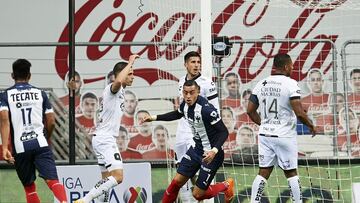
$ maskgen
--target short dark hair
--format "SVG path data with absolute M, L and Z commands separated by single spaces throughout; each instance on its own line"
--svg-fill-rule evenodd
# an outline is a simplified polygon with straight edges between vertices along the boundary
M 107 75 L 107 79 L 109 79 L 113 74 L 114 76 L 114 71 L 112 69 Z
M 234 119 L 234 113 L 232 107 L 228 106 L 224 106 L 223 105 L 222 110 L 226 110 L 230 111 L 231 114 Z
M 287 54 L 283 53 L 279 53 L 274 56 L 273 66 L 277 69 L 281 69 L 285 67 L 285 65 L 286 65 L 291 61 L 291 57 Z
M 74 73 L 73 77 L 77 76 L 78 77 L 81 79 L 81 77 L 79 73 L 80 72 L 74 71 Z M 70 79 L 70 73 L 68 70 L 67 75 L 69 81 Z
M 138 112 L 137 110 L 135 117 L 137 118 L 139 113 L 145 113 L 149 115 L 151 114 L 146 110 L 139 110 Z
M 12 64 L 13 76 L 14 80 L 23 80 L 28 78 L 30 74 L 30 70 L 31 64 L 28 60 L 24 59 L 18 59 Z
M 244 90 L 242 94 L 242 98 L 243 98 L 247 95 L 250 94 L 251 96 L 252 92 L 250 89 L 245 89 L 247 90 Z
M 133 91 L 129 90 L 125 90 L 124 95 L 130 95 L 134 96 L 135 100 L 137 101 L 137 96 Z
M 116 76 L 129 64 L 126 62 L 120 62 L 116 63 L 113 69 L 113 72 L 116 78 Z
M 168 133 L 168 131 L 166 127 L 162 125 L 158 125 L 154 128 L 153 132 L 154 130 L 154 135 L 156 131 L 159 130 L 164 130 L 166 132 L 167 136 L 169 136 Z
M 233 76 L 237 78 L 238 80 L 239 78 L 238 74 L 237 74 L 234 72 L 227 72 L 225 75 L 225 79 L 226 79 L 231 76 Z
M 187 62 L 190 58 L 191 57 L 199 57 L 201 60 L 201 56 L 198 52 L 194 51 L 192 51 L 188 52 L 187 54 L 185 54 L 184 58 L 184 62 Z
M 194 86 L 196 87 L 196 89 L 200 90 L 200 87 L 195 80 L 186 80 L 183 85 L 184 87 L 187 86 L 187 87 Z
M 83 101 L 84 99 L 89 98 L 98 100 L 98 97 L 92 92 L 87 92 L 81 96 L 81 100 Z
M 360 73 L 360 69 L 358 68 L 353 69 L 350 73 L 350 77 L 353 77 L 351 76 L 355 73 Z

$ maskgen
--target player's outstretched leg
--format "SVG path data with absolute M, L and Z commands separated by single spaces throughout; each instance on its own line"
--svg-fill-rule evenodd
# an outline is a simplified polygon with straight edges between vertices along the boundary
M 302 201 L 301 186 L 300 181 L 298 176 L 294 176 L 287 179 L 288 180 L 289 188 L 290 188 L 292 201 L 296 203 L 301 203 Z
M 25 190 L 27 203 L 40 203 L 40 200 L 37 194 L 36 190 L 36 186 L 34 182 L 30 184 L 25 186 L 24 187 Z
M 175 179 L 174 178 L 168 187 L 165 191 L 162 199 L 162 203 L 171 203 L 175 202 L 176 199 L 178 195 L 180 189 L 182 185 L 178 183 L 177 183 Z
M 60 203 L 65 203 L 67 202 L 67 198 L 64 186 L 57 180 L 46 180 L 46 182 L 49 188 L 53 193 L 55 197 L 59 200 Z
M 76 201 L 74 202 L 77 203 L 89 203 L 94 199 L 98 197 L 103 194 L 103 191 L 109 191 L 109 190 L 117 185 L 118 185 L 118 183 L 116 179 L 112 176 L 110 176 L 108 177 L 103 179 L 98 182 L 83 198 Z
M 220 192 L 224 192 L 225 194 L 225 201 L 226 203 L 230 203 L 233 200 L 234 196 L 234 180 L 231 178 L 230 178 L 225 181 L 220 183 L 217 183 L 213 185 L 210 185 L 207 190 L 203 193 L 202 193 L 197 190 L 202 190 L 196 186 L 193 192 L 193 196 L 199 201 L 201 201 L 205 199 L 209 199 L 214 197 L 218 195 Z

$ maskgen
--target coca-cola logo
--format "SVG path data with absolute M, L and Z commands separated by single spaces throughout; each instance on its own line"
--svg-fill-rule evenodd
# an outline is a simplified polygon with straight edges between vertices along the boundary
M 340 6 L 348 0 L 324 0 L 326 1 L 318 0 L 291 0 L 291 2 L 292 2 L 299 6 L 304 7 L 312 7 L 317 9 L 316 12 L 327 12 L 336 8 Z
M 270 60 L 278 52 L 288 53 L 293 57 L 294 65 L 293 78 L 300 81 L 306 77 L 307 67 L 318 68 L 325 74 L 329 71 L 332 66 L 330 54 L 332 49 L 331 43 L 310 42 L 301 45 L 297 42 L 284 42 L 280 44 L 255 42 L 250 47 L 240 44 L 232 49 L 233 56 L 229 58 L 230 64 L 223 72 L 232 71 L 238 72 L 243 83 L 249 83 L 264 71 L 265 67 L 271 65 Z M 151 33 L 155 33 L 149 42 L 161 42 L 171 40 L 185 42 L 194 42 L 194 36 L 184 36 L 194 20 L 197 13 L 179 11 L 172 14 L 170 18 L 166 19 L 160 17 L 161 13 L 147 12 L 140 13 L 139 17 L 132 23 L 127 22 L 126 14 L 118 10 L 124 4 L 124 0 L 114 0 L 112 5 L 114 12 L 105 17 L 95 29 L 88 42 L 101 42 L 104 36 L 113 36 L 113 42 L 134 42 L 140 39 L 146 29 Z M 311 7 L 306 7 L 305 1 L 292 1 L 304 7 L 297 18 L 291 23 L 286 33 L 265 34 L 259 39 L 316 39 L 336 41 L 339 35 L 314 32 L 331 9 L 326 11 Z M 243 27 L 250 28 L 257 26 L 263 21 L 270 7 L 271 1 L 246 3 L 242 0 L 234 0 L 226 6 L 218 15 L 212 24 L 214 36 L 223 35 L 222 31 L 234 14 L 241 11 L 242 20 L 239 24 L 239 30 Z M 189 45 L 171 45 L 163 47 L 148 45 L 135 49 L 138 51 L 133 51 L 130 46 L 108 46 L 101 49 L 97 46 L 87 46 L 86 53 L 89 60 L 96 61 L 102 59 L 111 49 L 118 49 L 119 58 L 126 59 L 132 54 L 137 54 L 153 62 L 161 58 L 171 61 L 177 59 Z M 145 79 L 151 85 L 154 81 L 165 79 L 177 81 L 177 77 L 166 71 L 162 70 L 158 67 L 144 67 L 135 69 L 134 74 Z M 101 3 L 110 3 L 99 0 L 89 0 L 80 7 L 75 14 L 75 26 L 74 30 L 76 33 L 87 19 Z M 55 66 L 58 74 L 63 80 L 68 69 L 68 47 L 58 46 L 55 52 Z M 68 28 L 66 24 L 59 38 L 58 42 L 68 42 Z M 248 38 L 231 33 L 226 33 L 231 40 L 240 40 Z M 104 79 L 103 75 L 92 78 L 85 78 L 83 82 L 87 83 Z M 340 6 L 346 0 L 336 0 L 331 2 L 327 1 L 328 4 Z

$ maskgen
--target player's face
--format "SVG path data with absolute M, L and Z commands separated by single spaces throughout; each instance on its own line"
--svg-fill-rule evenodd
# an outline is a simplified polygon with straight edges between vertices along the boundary
M 118 145 L 120 151 L 125 151 L 127 148 L 128 139 L 127 138 L 127 133 L 123 131 L 120 130 L 119 132 L 119 136 L 118 136 L 116 141 Z
M 286 67 L 285 71 L 286 71 L 285 75 L 289 77 L 290 77 L 293 69 L 293 64 L 291 59 L 286 66 L 285 69 Z
M 238 78 L 234 76 L 230 76 L 226 78 L 226 85 L 229 95 L 232 96 L 237 97 L 235 96 L 239 95 L 239 91 L 240 87 Z
M 143 122 L 143 123 L 139 125 L 140 121 L 142 121 L 145 117 L 146 116 L 150 116 L 150 115 L 144 112 L 141 112 L 137 114 L 137 119 L 136 117 L 137 121 L 136 119 L 138 125 L 137 127 L 141 134 L 145 134 L 150 135 L 151 133 L 151 126 L 149 122 Z
M 133 71 L 133 69 L 131 68 L 127 76 L 126 77 L 124 82 L 126 86 L 131 86 L 133 82 L 134 78 Z
M 243 148 L 248 147 L 252 147 L 255 143 L 254 135 L 253 132 L 248 129 L 244 128 L 242 130 L 241 128 L 237 136 L 237 144 Z
M 345 104 L 345 101 L 343 96 L 337 95 L 336 98 L 336 105 L 335 103 L 336 107 L 336 112 L 339 112 L 341 108 L 343 108 Z
M 155 135 L 157 143 L 157 146 L 161 148 L 165 148 L 166 147 L 167 135 L 166 131 L 162 129 L 158 129 L 157 131 L 156 129 Z
M 244 97 L 242 99 L 242 106 L 245 112 L 247 109 L 247 107 L 249 102 L 250 94 L 248 94 L 244 95 Z
M 137 104 L 138 104 L 136 99 L 134 95 L 130 94 L 125 94 L 124 97 L 125 101 L 124 99 L 125 112 L 130 115 L 134 115 L 135 109 L 136 111 Z
M 353 73 L 351 77 L 352 88 L 354 92 L 360 92 L 360 73 Z
M 195 85 L 191 86 L 184 86 L 183 89 L 183 94 L 184 100 L 187 104 L 187 105 L 191 106 L 195 103 L 197 99 L 199 94 L 199 90 L 197 89 Z
M 323 83 L 322 77 L 320 73 L 315 71 L 316 72 L 312 72 L 309 76 L 309 82 L 310 88 L 313 93 L 322 93 L 322 89 Z
M 201 61 L 200 57 L 196 57 L 196 56 L 194 57 L 190 57 L 184 64 L 187 70 L 187 73 L 190 78 L 187 79 L 191 79 L 193 78 L 200 74 L 201 68 Z
M 74 80 L 75 84 L 75 94 L 78 94 L 76 95 L 80 94 L 80 91 L 82 84 L 81 78 L 79 76 L 75 75 L 74 79 L 76 80 Z
M 82 112 L 84 115 L 84 116 L 93 118 L 95 115 L 96 109 L 97 111 L 98 104 L 97 100 L 93 98 L 85 98 L 82 102 Z
M 229 132 L 233 132 L 234 131 L 235 121 L 233 117 L 233 116 L 232 112 L 228 109 L 223 109 L 221 112 L 221 116 L 224 123 Z

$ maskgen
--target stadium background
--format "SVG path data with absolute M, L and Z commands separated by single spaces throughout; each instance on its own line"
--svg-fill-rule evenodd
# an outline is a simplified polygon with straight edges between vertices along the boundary
M 299 123 L 300 172 L 304 192 L 316 199 L 332 199 L 338 202 L 351 202 L 352 183 L 360 182 L 358 120 L 360 97 L 348 97 L 356 88 L 356 82 L 350 78 L 350 71 L 360 67 L 359 57 L 360 49 L 360 27 L 358 23 L 360 5 L 354 1 L 339 0 L 329 1 L 308 1 L 284 0 L 256 2 L 246 1 L 212 1 L 212 36 L 228 36 L 233 44 L 230 55 L 220 60 L 214 60 L 213 78 L 218 84 L 224 106 L 231 106 L 233 111 L 233 139 L 228 144 L 231 152 L 217 180 L 221 180 L 228 176 L 235 176 L 238 184 L 239 199 L 244 198 L 256 172 L 256 152 L 251 151 L 256 147 L 256 138 L 246 147 L 242 147 L 236 140 L 236 133 L 240 130 L 242 125 L 251 127 L 253 134 L 256 130 L 250 121 L 243 120 L 242 93 L 253 86 L 258 80 L 270 74 L 273 55 L 280 51 L 289 53 L 295 62 L 295 70 L 292 77 L 298 80 L 305 96 L 313 93 L 316 84 L 310 83 L 307 74 L 311 68 L 321 72 L 321 95 L 315 98 L 311 96 L 307 103 L 309 113 L 320 128 L 320 135 L 311 140 L 306 129 Z M 137 95 L 138 102 L 136 110 L 147 110 L 151 113 L 162 113 L 176 108 L 177 86 L 177 79 L 184 75 L 183 56 L 188 51 L 197 50 L 201 40 L 200 17 L 200 2 L 195 0 L 175 1 L 164 4 L 161 0 L 147 1 L 120 1 L 81 0 L 76 2 L 75 26 L 76 41 L 84 44 L 76 47 L 76 57 L 75 66 L 83 81 L 81 96 L 90 91 L 99 97 L 107 81 L 106 76 L 117 60 L 126 60 L 131 53 L 140 53 L 140 58 L 135 65 L 135 86 L 128 88 Z M 28 58 L 32 63 L 32 84 L 47 90 L 57 115 L 56 131 L 51 141 L 57 162 L 61 164 L 67 164 L 69 160 L 69 151 L 68 110 L 61 101 L 66 101 L 67 90 L 64 85 L 68 68 L 68 48 L 55 43 L 67 42 L 68 1 L 17 1 L 2 2 L 0 9 L 1 38 L 0 43 L 0 89 L 6 88 L 13 83 L 10 76 L 12 62 L 18 58 Z M 90 127 L 84 127 L 80 118 L 83 110 L 78 107 L 76 129 L 76 163 L 81 164 L 96 163 L 91 152 L 89 132 L 94 122 L 90 122 Z M 169 170 L 172 174 L 172 158 L 155 158 L 136 160 L 129 158 L 128 162 L 147 161 L 152 162 L 153 196 L 155 202 L 166 186 L 169 178 L 162 175 Z M 23 202 L 22 189 L 12 169 L 1 169 L 0 202 Z M 280 196 L 286 196 L 287 185 L 280 170 L 276 170 L 270 180 L 267 190 L 267 195 L 272 202 Z M 240 76 L 238 97 L 234 101 L 226 100 L 230 93 L 224 76 L 229 72 L 234 72 Z M 168 129 L 169 137 L 166 141 L 168 152 L 173 147 L 176 122 L 169 123 L 157 123 L 149 127 L 153 129 L 158 124 L 162 124 Z M 137 135 L 138 127 L 135 122 L 128 130 L 130 138 Z M 47 190 L 40 184 L 39 188 L 48 202 L 52 200 Z M 330 93 L 343 93 L 344 103 L 337 102 L 336 95 Z M 101 46 L 86 46 L 86 43 L 98 43 L 105 43 Z M 2 160 L 2 168 L 7 167 Z M 340 106 L 338 111 L 335 104 Z

